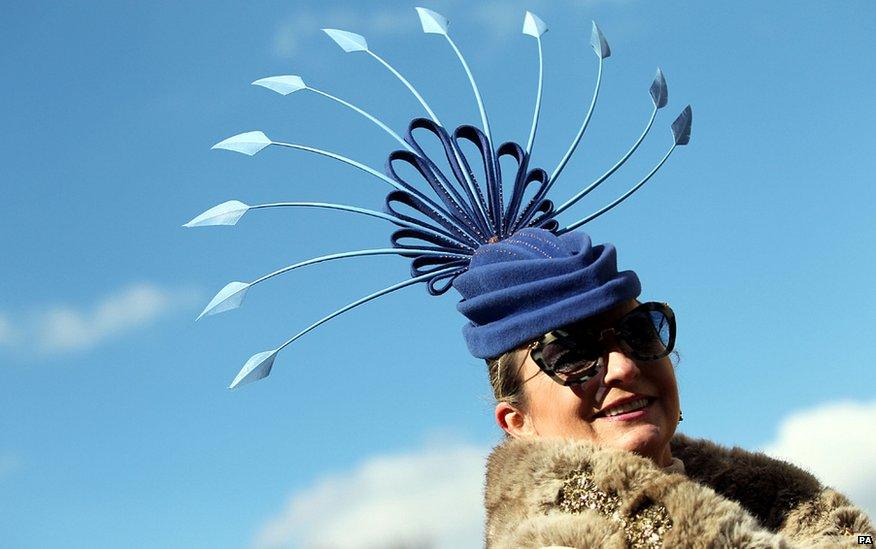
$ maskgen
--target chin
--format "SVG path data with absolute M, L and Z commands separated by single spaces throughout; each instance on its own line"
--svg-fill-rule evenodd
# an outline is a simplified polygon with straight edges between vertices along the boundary
M 653 459 L 657 460 L 664 449 L 667 442 L 666 435 L 659 426 L 653 425 L 641 425 L 630 429 L 629 431 L 618 436 L 615 443 L 609 445 Z

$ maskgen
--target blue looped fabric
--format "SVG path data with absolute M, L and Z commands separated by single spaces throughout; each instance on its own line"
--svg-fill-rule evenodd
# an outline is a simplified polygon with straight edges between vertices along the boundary
M 456 307 L 469 321 L 463 328 L 463 334 L 472 356 L 485 359 L 498 356 L 557 328 L 591 317 L 639 296 L 641 288 L 638 276 L 632 271 L 618 272 L 615 247 L 608 243 L 594 246 L 586 233 L 573 231 L 557 236 L 545 229 L 523 227 L 505 240 L 481 245 L 474 254 L 467 270 L 456 278 L 453 285 L 463 297 Z

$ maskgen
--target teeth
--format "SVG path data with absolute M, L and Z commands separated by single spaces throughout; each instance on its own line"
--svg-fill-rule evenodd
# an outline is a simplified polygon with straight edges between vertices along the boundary
M 648 398 L 641 398 L 634 401 L 628 402 L 613 408 L 605 413 L 606 418 L 624 413 L 644 407 L 648 404 Z

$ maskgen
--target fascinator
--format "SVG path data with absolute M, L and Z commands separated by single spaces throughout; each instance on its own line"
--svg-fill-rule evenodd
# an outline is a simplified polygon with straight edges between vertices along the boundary
M 360 115 L 397 141 L 401 148 L 389 153 L 383 172 L 335 152 L 304 145 L 271 140 L 261 131 L 245 132 L 216 143 L 213 147 L 252 156 L 268 146 L 288 148 L 324 156 L 348 165 L 390 186 L 382 212 L 346 204 L 311 202 L 281 202 L 253 205 L 234 200 L 215 206 L 186 223 L 186 227 L 236 224 L 248 211 L 272 208 L 324 208 L 377 218 L 394 225 L 389 237 L 390 247 L 337 252 L 301 261 L 248 282 L 233 281 L 219 291 L 198 318 L 238 308 L 252 287 L 291 271 L 321 262 L 376 255 L 397 255 L 411 260 L 409 277 L 354 301 L 310 324 L 280 345 L 251 357 L 230 384 L 231 389 L 268 376 L 280 351 L 320 325 L 356 307 L 406 287 L 422 284 L 432 296 L 442 296 L 453 286 L 462 297 L 456 308 L 468 319 L 462 331 L 471 354 L 482 359 L 496 356 L 542 333 L 598 313 L 639 295 L 640 285 L 634 271 L 617 271 L 615 248 L 611 244 L 593 245 L 588 235 L 577 229 L 614 208 L 648 182 L 678 146 L 689 143 L 692 113 L 688 105 L 671 124 L 672 141 L 668 150 L 651 170 L 615 200 L 584 217 L 563 226 L 557 218 L 609 178 L 633 155 L 650 131 L 659 110 L 668 104 L 667 84 L 659 68 L 649 88 L 653 108 L 643 131 L 628 150 L 602 175 L 558 206 L 548 197 L 588 127 L 599 95 L 604 63 L 612 52 L 600 28 L 593 22 L 590 42 L 599 65 L 591 101 L 575 137 L 552 171 L 529 165 L 540 114 L 543 84 L 542 38 L 548 26 L 532 12 L 525 12 L 522 32 L 536 40 L 538 56 L 538 77 L 530 129 L 525 145 L 509 141 L 496 146 L 483 100 L 468 63 L 448 31 L 448 19 L 433 11 L 416 7 L 423 33 L 443 36 L 465 72 L 480 114 L 480 127 L 465 124 L 452 130 L 443 124 L 418 90 L 391 64 L 371 49 L 363 36 L 342 30 L 322 29 L 346 53 L 362 52 L 391 73 L 418 101 L 428 116 L 411 120 L 403 138 L 382 121 L 352 103 L 305 83 L 299 75 L 271 76 L 252 83 L 285 96 L 304 91 L 317 94 Z M 429 158 L 413 133 L 426 132 L 439 139 L 445 158 Z M 403 179 L 397 168 L 401 164 L 413 168 L 418 180 Z M 517 168 L 504 175 L 499 162 L 508 156 Z M 463 153 L 460 143 L 472 143 L 478 152 L 473 159 Z M 507 182 L 509 197 L 503 194 L 503 181 Z M 483 172 L 479 182 L 474 167 Z M 441 171 L 439 161 L 450 169 Z

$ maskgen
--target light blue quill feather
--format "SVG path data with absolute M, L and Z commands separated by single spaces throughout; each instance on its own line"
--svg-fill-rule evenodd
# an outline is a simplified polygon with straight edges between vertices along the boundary
M 280 275 L 302 267 L 328 261 L 363 256 L 386 255 L 404 255 L 417 254 L 425 256 L 449 256 L 461 259 L 469 256 L 462 254 L 452 254 L 447 252 L 424 249 L 410 248 L 406 249 L 396 248 L 383 248 L 352 251 L 326 255 L 302 261 L 271 272 L 251 282 L 242 282 L 236 281 L 229 283 L 217 293 L 196 320 L 200 320 L 203 316 L 208 316 L 238 308 L 242 305 L 248 290 L 253 286 Z
M 557 208 L 554 215 L 558 215 L 588 194 L 608 178 L 628 160 L 637 149 L 649 132 L 653 124 L 659 109 L 666 105 L 668 94 L 664 77 L 662 71 L 658 68 L 655 78 L 650 88 L 650 92 L 654 107 L 645 128 L 637 140 L 624 156 L 607 171 L 590 185 L 581 191 Z
M 323 29 L 323 31 L 333 39 L 345 52 L 364 51 L 380 63 L 394 75 L 415 97 L 420 103 L 426 111 L 431 119 L 440 125 L 441 124 L 434 112 L 422 96 L 416 89 L 404 76 L 385 60 L 380 56 L 368 48 L 367 43 L 362 36 L 352 33 L 335 29 Z
M 383 122 L 364 110 L 348 102 L 333 95 L 316 88 L 310 86 L 304 83 L 300 76 L 294 75 L 283 75 L 256 80 L 252 84 L 270 89 L 283 95 L 287 95 L 296 91 L 305 90 L 309 90 L 317 94 L 327 98 L 350 109 L 364 117 L 376 125 L 392 137 L 409 151 L 413 151 L 409 144 Z
M 588 109 L 583 122 L 571 145 L 558 164 L 551 173 L 548 188 L 556 181 L 579 144 L 588 126 L 594 110 L 598 97 L 602 79 L 604 59 L 611 55 L 605 38 L 594 21 L 592 27 L 591 44 L 599 60 L 597 77 L 595 86 L 590 105 Z
M 307 333 L 320 325 L 345 312 L 367 302 L 400 289 L 420 282 L 424 282 L 437 274 L 443 274 L 454 270 L 449 268 L 432 273 L 408 279 L 380 290 L 350 303 L 317 321 L 286 341 L 276 349 L 256 354 L 248 360 L 229 386 L 232 389 L 244 384 L 261 379 L 269 375 L 277 354 L 286 347 Z
M 222 149 L 241 153 L 249 156 L 253 156 L 272 143 L 262 131 L 252 131 L 235 135 L 213 145 L 210 149 Z
M 691 112 L 691 107 L 687 106 L 672 125 L 673 143 L 669 150 L 654 168 L 641 180 L 619 198 L 592 214 L 557 231 L 558 235 L 566 233 L 575 229 L 587 223 L 609 211 L 625 200 L 646 183 L 662 166 L 673 152 L 677 146 L 685 145 L 689 142 L 692 113 Z
M 531 127 L 525 150 L 527 156 L 530 155 L 534 141 L 539 117 L 542 97 L 543 85 L 543 56 L 541 36 L 548 31 L 547 25 L 533 13 L 527 11 L 524 18 L 523 33 L 536 38 L 538 50 L 538 63 L 539 61 L 537 90 L 533 117 Z

